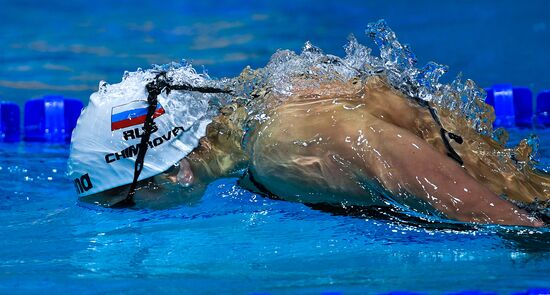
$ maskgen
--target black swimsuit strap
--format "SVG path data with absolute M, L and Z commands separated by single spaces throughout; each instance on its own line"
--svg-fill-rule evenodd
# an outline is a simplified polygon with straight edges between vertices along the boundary
M 450 133 L 444 129 L 442 125 L 438 115 L 435 109 L 428 102 L 417 97 L 412 97 L 419 105 L 428 109 L 432 117 L 436 123 L 440 128 L 440 134 L 445 146 L 447 150 L 447 155 L 458 163 L 462 166 L 464 163 L 460 156 L 456 152 L 450 144 L 449 139 L 448 141 L 447 135 L 457 143 L 462 144 L 463 142 L 462 137 L 453 133 Z
M 254 193 L 259 194 L 268 198 L 278 200 L 282 200 L 281 198 L 274 194 L 270 191 L 261 183 L 255 179 L 251 170 L 249 166 L 245 173 L 240 177 L 238 181 L 238 185 Z

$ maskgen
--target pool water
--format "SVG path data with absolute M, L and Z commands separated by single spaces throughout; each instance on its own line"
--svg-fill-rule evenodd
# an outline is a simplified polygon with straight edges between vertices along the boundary
M 537 288 L 550 288 L 550 230 L 485 227 L 474 230 L 439 229 L 383 219 L 336 215 L 312 209 L 302 204 L 267 199 L 236 187 L 236 178 L 214 182 L 198 203 L 166 210 L 113 210 L 77 202 L 73 185 L 66 175 L 67 145 L 22 144 L 0 144 L 0 293 L 128 293 L 243 294 L 258 293 L 281 294 L 319 294 L 333 291 L 348 294 L 367 294 L 404 290 L 435 294 L 471 290 L 508 293 Z M 80 99 L 85 103 L 101 79 L 117 83 L 124 71 L 187 58 L 199 68 L 204 64 L 211 75 L 217 77 L 237 75 L 246 65 L 262 68 L 278 48 L 298 51 L 307 39 L 327 52 L 342 56 L 347 34 L 354 33 L 361 42 L 365 40 L 364 29 L 369 22 L 384 18 L 405 43 L 410 43 L 421 64 L 433 60 L 450 66 L 449 81 L 459 70 L 485 88 L 497 82 L 531 87 L 534 93 L 550 87 L 550 51 L 549 2 L 542 0 L 527 1 L 382 1 L 344 0 L 323 5 L 313 0 L 279 1 L 142 1 L 27 0 L 0 2 L 0 99 L 14 101 L 22 105 L 27 99 L 48 94 L 59 94 Z M 550 168 L 550 130 L 540 131 L 540 168 Z M 529 130 L 512 130 L 512 143 L 528 135 Z
M 530 87 L 535 93 L 550 87 L 550 54 L 550 2 L 543 0 L 518 1 L 512 0 L 478 1 L 472 0 L 459 1 L 355 0 L 325 1 L 321 4 L 315 0 L 272 1 L 214 0 L 193 1 L 187 0 L 140 1 L 78 0 L 26 0 L 22 1 L 0 1 L 0 99 L 11 100 L 21 103 L 30 98 L 51 94 L 60 94 L 81 99 L 85 102 L 102 79 L 112 83 L 119 82 L 123 72 L 184 59 L 191 61 L 200 69 L 203 64 L 211 75 L 218 77 L 237 75 L 245 66 L 263 67 L 278 48 L 299 51 L 307 40 L 329 53 L 343 56 L 347 36 L 352 33 L 363 43 L 372 47 L 364 33 L 367 24 L 384 18 L 403 43 L 409 43 L 422 65 L 431 60 L 450 66 L 449 81 L 460 71 L 483 87 L 489 87 L 495 83 L 508 83 Z
M 117 292 L 130 293 L 171 292 L 199 294 L 240 294 L 259 293 L 282 294 L 319 294 L 332 291 L 354 294 L 375 293 L 397 290 L 437 293 L 471 290 L 494 291 L 502 294 L 536 288 L 550 288 L 550 231 L 491 227 L 469 230 L 436 229 L 409 225 L 389 220 L 335 215 L 309 208 L 301 204 L 268 199 L 239 188 L 235 179 L 224 179 L 211 184 L 199 203 L 166 210 L 107 209 L 77 202 L 73 185 L 66 175 L 67 148 L 61 145 L 27 144 L 0 144 L 0 293 L 29 292 L 63 292 L 76 293 Z M 541 166 L 550 167 L 550 130 L 541 131 Z M 513 142 L 528 134 L 529 130 L 512 130 Z

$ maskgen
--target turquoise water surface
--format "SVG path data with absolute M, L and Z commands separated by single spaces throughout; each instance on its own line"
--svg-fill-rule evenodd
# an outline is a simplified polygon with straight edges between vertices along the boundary
M 550 231 L 520 228 L 488 227 L 451 229 L 369 216 L 344 216 L 313 209 L 301 204 L 268 199 L 239 188 L 235 179 L 223 179 L 212 184 L 198 203 L 165 210 L 107 209 L 77 202 L 73 185 L 66 175 L 68 147 L 64 145 L 22 143 L 0 145 L 0 293 L 144 293 L 225 294 L 320 294 L 326 292 L 341 292 L 345 294 L 372 294 L 403 290 L 434 294 L 473 290 L 505 294 L 540 288 L 550 289 Z M 0 98 L 22 103 L 29 98 L 56 93 L 86 101 L 101 79 L 117 83 L 124 71 L 185 58 L 206 67 L 213 76 L 234 76 L 247 65 L 262 67 L 278 48 L 298 50 L 307 39 L 326 51 L 342 55 L 347 35 L 352 32 L 365 41 L 363 31 L 367 23 L 384 17 L 405 43 L 410 43 L 421 61 L 435 60 L 451 66 L 451 73 L 461 71 L 482 86 L 506 82 L 529 87 L 535 91 L 550 87 L 550 21 L 547 2 L 481 1 L 416 2 L 340 1 L 321 5 L 316 1 L 269 2 L 227 1 L 178 1 L 146 2 L 100 1 L 0 1 Z M 540 168 L 550 169 L 550 130 L 515 130 L 511 132 L 513 143 L 533 132 L 540 135 Z
M 76 202 L 73 184 L 65 177 L 67 149 L 62 146 L 33 145 L 28 143 L 19 145 L 0 144 L 0 234 L 0 293 L 27 292 L 56 292 L 85 293 L 108 292 L 139 294 L 155 292 L 174 292 L 190 294 L 244 294 L 267 291 L 272 294 L 317 294 L 330 291 L 339 291 L 345 294 L 368 294 L 399 290 L 436 293 L 470 290 L 494 291 L 503 294 L 535 288 L 548 288 L 550 268 L 550 231 L 496 227 L 457 230 L 439 229 L 370 217 L 339 216 L 309 208 L 302 204 L 267 199 L 239 188 L 235 179 L 220 180 L 212 184 L 198 203 L 167 210 L 126 210 L 107 209 Z M 541 138 L 542 165 L 550 169 L 550 132 L 543 132 Z M 511 134 L 516 140 L 527 132 L 517 130 Z

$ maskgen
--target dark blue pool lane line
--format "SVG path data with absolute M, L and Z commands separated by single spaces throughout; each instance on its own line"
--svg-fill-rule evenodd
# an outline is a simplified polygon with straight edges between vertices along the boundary
M 81 100 L 59 96 L 45 96 L 41 98 L 28 100 L 25 104 L 23 125 L 24 130 L 22 139 L 29 142 L 40 142 L 69 143 L 71 135 L 83 106 Z M 550 90 L 541 91 L 536 98 L 536 108 L 533 108 L 533 96 L 530 88 L 514 86 L 510 84 L 497 84 L 492 87 L 485 89 L 487 93 L 486 102 L 494 107 L 496 116 L 494 127 L 546 128 L 550 126 Z M 21 140 L 21 123 L 19 106 L 12 102 L 0 102 L 0 142 L 17 142 Z
M 486 103 L 493 106 L 495 111 L 495 116 L 494 127 L 503 127 L 508 128 L 512 127 L 529 128 L 543 128 L 550 127 L 550 90 L 541 91 L 536 98 L 536 109 L 533 108 L 533 96 L 531 90 L 526 87 L 513 86 L 510 84 L 496 84 L 491 88 L 484 89 L 487 91 Z
M 20 112 L 19 107 L 16 103 L 8 102 L 2 102 L 0 105 L 0 142 L 16 142 L 20 140 Z
M 45 96 L 41 98 L 28 100 L 25 104 L 23 125 L 24 130 L 22 139 L 28 142 L 38 142 L 69 143 L 72 131 L 75 128 L 77 120 L 83 107 L 82 103 L 79 99 L 68 98 L 60 96 Z M 21 129 L 20 110 L 18 105 L 12 102 L 0 102 L 0 142 L 19 142 L 21 139 Z

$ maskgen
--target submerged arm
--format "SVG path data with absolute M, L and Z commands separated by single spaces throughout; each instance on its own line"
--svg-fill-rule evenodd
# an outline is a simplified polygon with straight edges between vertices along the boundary
M 469 222 L 538 226 L 542 224 L 511 203 L 502 199 L 472 177 L 454 160 L 409 130 L 391 123 L 371 114 L 361 100 L 354 101 L 347 99 L 305 100 L 287 103 L 275 109 L 268 120 L 258 128 L 255 135 L 251 137 L 251 165 L 255 180 L 272 193 L 283 199 L 309 203 L 325 203 L 367 206 L 376 202 L 375 188 L 379 186 L 390 192 L 396 201 L 416 209 L 427 204 L 452 219 Z
M 392 177 L 388 177 L 387 172 L 377 169 L 370 169 L 383 184 L 388 189 L 395 195 L 409 193 L 428 203 L 436 209 L 452 219 L 469 222 L 506 224 L 513 225 L 542 226 L 540 222 L 533 219 L 528 214 L 511 203 L 499 197 L 466 173 L 466 171 L 450 158 L 437 151 L 423 140 L 404 129 L 379 121 L 374 124 L 373 130 L 385 130 L 381 132 L 375 132 L 369 128 L 366 136 L 379 137 L 370 145 L 375 144 L 381 152 L 384 160 L 392 167 Z M 362 149 L 367 153 L 364 158 L 371 167 L 380 167 L 377 162 L 379 158 L 373 157 L 371 149 Z

